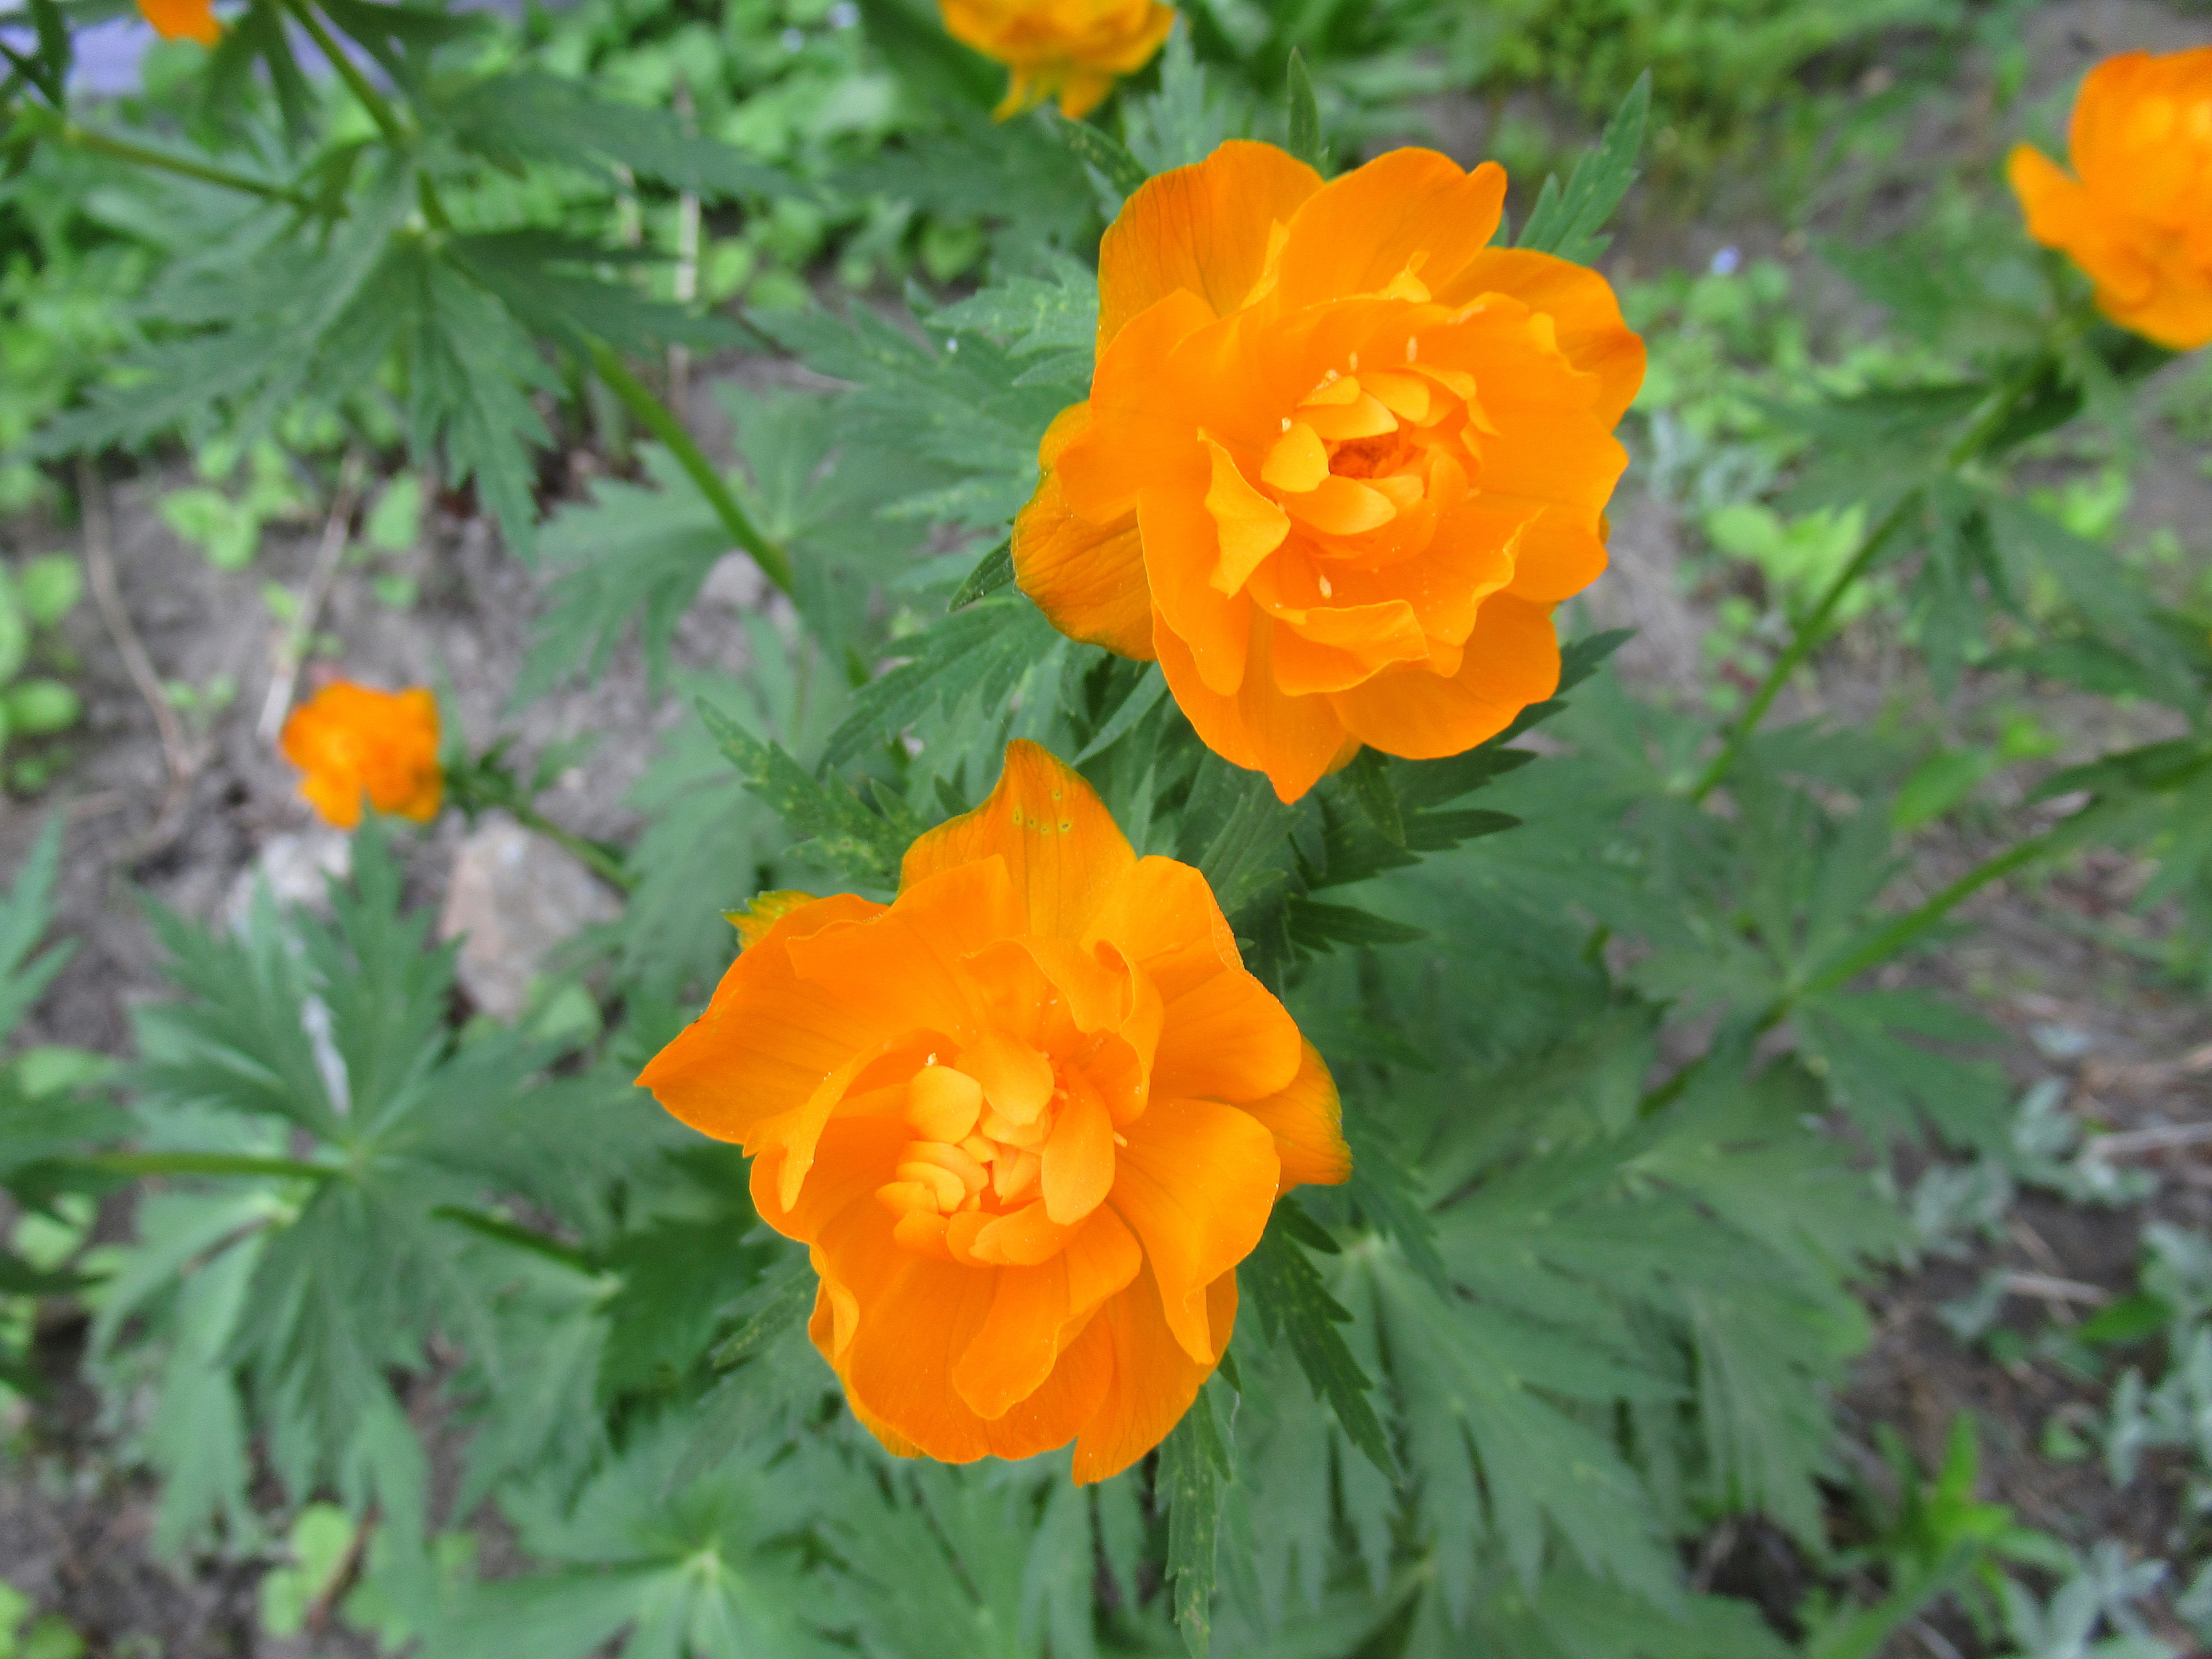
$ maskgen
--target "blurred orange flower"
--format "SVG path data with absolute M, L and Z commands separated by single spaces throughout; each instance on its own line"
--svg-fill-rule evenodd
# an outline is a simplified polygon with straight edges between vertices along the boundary
M 2097 307 L 2114 322 L 2172 349 L 2189 350 L 2212 342 L 2212 46 L 2156 57 L 2137 51 L 2106 59 L 2089 72 L 2079 91 L 2069 130 L 2071 174 L 2026 143 L 2012 151 L 2007 171 L 2036 241 L 2064 251 L 2094 281 Z
M 1105 99 L 1117 77 L 1142 68 L 1167 38 L 1176 14 L 1157 0 L 939 0 L 945 25 L 953 37 L 1011 70 L 1009 90 L 994 114 L 1003 120 L 1056 95 L 1063 115 L 1080 120 Z
M 190 39 L 211 48 L 222 39 L 222 27 L 212 14 L 210 0 L 137 0 L 143 16 L 164 40 Z
M 896 901 L 773 895 L 770 926 L 740 953 L 703 1013 L 637 1079 L 682 1121 L 751 1154 L 753 1200 L 769 1225 L 806 1244 L 821 1281 L 810 1333 L 842 1380 L 856 1415 L 894 1452 L 958 1462 L 993 1455 L 1016 1460 L 1073 1442 L 1076 1480 L 1106 1479 L 1156 1446 L 1182 1414 L 1227 1346 L 1237 1308 L 1236 1265 L 1256 1246 L 1279 1191 L 1297 1182 L 1337 1182 L 1350 1172 L 1333 1079 L 1280 1003 L 1244 969 L 1214 896 L 1196 869 L 1158 856 L 1139 860 L 1086 782 L 1036 745 L 1017 741 L 989 799 L 918 840 L 905 857 Z
M 363 796 L 376 811 L 428 823 L 441 807 L 443 778 L 439 759 L 440 720 L 434 695 L 422 687 L 391 694 L 339 679 L 290 714 L 279 740 L 284 757 L 305 773 L 300 792 L 332 824 L 349 830 L 361 819 Z
M 1101 247 L 1097 366 L 1089 401 L 1062 412 L 1041 444 L 1042 484 L 1016 523 L 1013 549 L 1018 582 L 1062 631 L 1133 657 L 1159 659 L 1175 697 L 1206 744 L 1235 764 L 1266 771 L 1282 799 L 1294 800 L 1364 744 L 1408 758 L 1453 755 L 1483 741 L 1556 687 L 1559 657 L 1549 612 L 1605 568 L 1603 509 L 1626 459 L 1611 432 L 1640 386 L 1645 356 L 1602 276 L 1542 253 L 1491 248 L 1507 181 L 1494 162 L 1466 173 L 1442 154 L 1401 149 L 1330 183 L 1273 146 L 1236 141 L 1198 165 L 1152 178 L 1128 200 Z

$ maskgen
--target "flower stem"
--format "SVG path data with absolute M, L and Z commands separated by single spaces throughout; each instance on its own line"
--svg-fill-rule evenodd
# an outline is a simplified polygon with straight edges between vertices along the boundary
M 64 118 L 46 127 L 46 136 L 64 146 L 305 210 L 313 206 L 307 198 L 295 191 L 232 171 L 181 157 L 88 129 Z
M 1913 910 L 1897 917 L 1856 949 L 1791 994 L 1791 999 L 1820 994 L 1837 988 L 1905 947 L 1942 921 L 1957 905 L 1977 891 L 2072 842 L 2078 831 L 2078 815 L 2056 828 L 2017 844 L 1984 861 Z
M 1825 639 L 1832 614 L 1851 586 L 1868 571 L 1923 500 L 1924 490 L 1918 487 L 1905 494 L 1862 543 L 1854 557 L 1825 592 L 1813 611 L 1796 623 L 1790 644 L 1761 683 L 1742 714 L 1729 726 L 1722 747 L 1692 790 L 1691 800 L 1700 803 L 1723 781 L 1784 685 Z M 2050 367 L 2050 357 L 2039 355 L 2002 383 L 1974 424 L 1944 458 L 1943 471 L 1954 471 L 1985 454 L 2009 420 L 2021 395 L 2034 386 Z
M 713 465 L 672 412 L 630 371 L 619 356 L 602 341 L 590 342 L 591 358 L 598 375 L 635 417 L 669 449 L 702 494 L 737 544 L 749 554 L 769 581 L 787 595 L 793 593 L 793 571 L 786 551 L 754 526 Z
M 1796 622 L 1790 642 L 1764 678 L 1741 716 L 1729 727 L 1723 744 L 1692 791 L 1691 800 L 1701 803 L 1727 776 L 1747 743 L 1788 680 L 1825 638 L 1831 617 L 1848 591 L 1875 561 L 1920 502 L 1921 492 L 1916 489 L 1904 495 L 1865 538 L 1850 561 L 1832 582 L 1811 611 Z
M 348 52 L 308 0 L 284 0 L 286 8 L 304 29 L 392 148 L 404 151 L 412 147 L 414 137 L 404 120 Z M 434 230 L 451 230 L 453 225 L 433 179 L 419 170 L 416 175 L 417 198 L 425 219 Z
M 343 1174 L 337 1166 L 284 1158 L 189 1152 L 100 1152 L 70 1160 L 106 1173 L 133 1177 L 169 1176 L 236 1176 L 330 1181 Z
M 286 0 L 286 8 L 306 31 L 335 72 L 343 80 L 386 139 L 395 148 L 407 148 L 411 137 L 396 111 L 343 48 L 307 0 Z
M 556 842 L 625 895 L 635 889 L 637 880 L 616 854 L 601 843 L 569 831 L 549 820 L 526 802 L 518 798 L 501 804 L 525 827 Z

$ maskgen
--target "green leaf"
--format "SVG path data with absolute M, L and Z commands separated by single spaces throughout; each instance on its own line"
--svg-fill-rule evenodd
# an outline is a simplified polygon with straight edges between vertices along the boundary
M 948 613 L 958 611 L 1013 582 L 1015 574 L 1011 539 L 1000 543 L 985 554 L 962 582 L 946 607 Z
M 1287 62 L 1287 149 L 1290 154 L 1326 175 L 1327 153 L 1314 85 L 1302 52 L 1294 47 Z
M 1151 175 L 1147 169 L 1129 150 L 1100 127 L 1085 122 L 1070 120 L 1054 112 L 1046 118 L 1054 136 L 1079 160 L 1099 173 L 1114 190 L 1125 198 L 1133 194 Z
M 64 820 L 58 813 L 50 817 L 0 905 L 0 1041 L 3 1041 L 64 967 L 74 949 L 74 942 L 59 945 L 33 957 L 33 953 L 52 921 L 51 897 L 59 866 Z
M 489 76 L 425 104 L 426 112 L 446 127 L 462 147 L 518 175 L 526 167 L 570 167 L 604 173 L 617 167 L 713 200 L 743 196 L 773 199 L 799 193 L 788 178 L 774 169 L 750 163 L 730 145 L 689 135 L 672 111 L 611 102 L 593 95 L 586 84 L 530 70 Z
M 1340 945 L 1356 948 L 1410 943 L 1429 937 L 1426 930 L 1393 921 L 1353 907 L 1326 903 L 1293 896 L 1287 902 L 1287 920 L 1291 940 L 1309 951 L 1328 951 Z
M 803 840 L 803 849 L 865 886 L 895 887 L 904 854 L 922 828 L 905 817 L 895 823 L 870 810 L 842 780 L 833 775 L 818 782 L 775 743 L 762 744 L 724 712 L 702 701 L 698 706 L 700 715 L 740 776 Z
M 923 634 L 896 642 L 899 648 L 916 653 L 860 689 L 854 696 L 851 714 L 829 740 L 824 759 L 836 766 L 902 732 L 928 715 L 948 712 L 972 700 L 986 718 L 996 719 L 1013 690 L 1060 643 L 1060 636 L 1025 595 L 979 601 L 935 623 Z
M 1648 70 L 1638 79 L 1595 144 L 1579 159 L 1563 191 L 1555 175 L 1547 178 L 1517 245 L 1583 265 L 1602 255 L 1610 240 L 1601 229 L 1638 175 L 1638 164 L 1651 99 L 1651 76 Z
M 1399 1471 L 1387 1437 L 1366 1393 L 1375 1385 L 1354 1358 L 1335 1327 L 1350 1322 L 1352 1316 L 1331 1294 L 1305 1251 L 1321 1246 L 1334 1255 L 1340 1247 L 1288 1198 L 1279 1199 L 1261 1243 L 1239 1269 L 1239 1287 L 1249 1293 L 1269 1343 L 1285 1336 L 1316 1398 L 1326 1398 L 1348 1437 L 1382 1474 L 1395 1480 Z
M 1189 1409 L 1159 1446 L 1156 1501 L 1166 1508 L 1170 1520 L 1166 1571 L 1173 1584 L 1173 1613 L 1187 1649 L 1194 1659 L 1205 1659 L 1210 1646 L 1218 1539 L 1225 1488 L 1235 1477 L 1235 1461 L 1214 1414 L 1210 1386 L 1202 1387 Z

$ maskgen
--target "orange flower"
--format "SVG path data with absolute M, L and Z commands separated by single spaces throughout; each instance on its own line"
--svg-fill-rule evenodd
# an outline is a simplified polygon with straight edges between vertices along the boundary
M 424 823 L 440 810 L 443 779 L 439 760 L 440 720 L 433 693 L 421 687 L 391 694 L 342 680 L 333 682 L 292 713 L 281 732 L 281 749 L 287 758 L 306 773 L 300 791 L 330 823 L 348 830 L 359 823 L 364 793 L 374 809 Z
M 1018 582 L 1063 632 L 1135 658 L 1158 658 L 1176 700 L 1206 744 L 1237 765 L 1265 770 L 1286 802 L 1366 744 L 1408 758 L 1453 755 L 1487 738 L 1556 687 L 1559 658 L 1550 611 L 1606 566 L 1602 510 L 1626 458 L 1610 432 L 1640 386 L 1644 354 L 1601 276 L 1544 254 L 1492 248 L 1506 180 L 1494 162 L 1466 173 L 1441 154 L 1401 149 L 1330 183 L 1275 147 L 1237 141 L 1199 164 L 1152 179 L 1129 199 L 1101 247 L 1097 366 L 1089 401 L 1062 412 L 1040 447 L 1044 480 L 1015 526 Z
M 2025 143 L 2012 151 L 2007 170 L 2035 240 L 2065 252 L 2094 281 L 2097 307 L 2114 322 L 2176 351 L 2212 343 L 2212 46 L 2156 57 L 2138 51 L 2106 59 L 2085 77 L 2072 114 L 2069 134 L 2070 157 L 2077 179 Z
M 1026 1457 L 1073 1441 L 1076 1480 L 1103 1480 L 1155 1447 L 1187 1409 L 1228 1344 L 1237 1307 L 1236 1266 L 1256 1245 L 1279 1191 L 1300 1182 L 1341 1182 L 1350 1171 L 1334 1080 L 1281 1005 L 1246 970 L 1204 877 L 1164 857 L 1138 859 L 1086 782 L 1038 746 L 1016 741 L 990 799 L 918 840 L 906 855 L 896 902 L 771 895 L 769 925 L 727 971 L 704 1015 L 655 1057 L 637 1080 L 681 1121 L 752 1155 L 752 1198 L 769 1224 L 806 1245 L 821 1281 L 810 1333 L 842 1380 L 856 1415 L 894 1452 L 952 1462 Z
M 137 0 L 143 16 L 165 40 L 191 39 L 211 48 L 221 40 L 222 27 L 212 14 L 210 0 Z
M 947 30 L 961 41 L 1011 70 L 1009 90 L 994 114 L 1003 120 L 1056 95 L 1063 115 L 1079 120 L 1104 100 L 1117 77 L 1143 67 L 1166 39 L 1176 19 L 1173 9 L 1155 0 L 939 0 Z

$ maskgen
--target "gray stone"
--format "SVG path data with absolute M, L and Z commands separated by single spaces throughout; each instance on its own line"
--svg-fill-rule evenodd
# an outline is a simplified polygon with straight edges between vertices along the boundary
M 514 1019 L 527 1007 L 532 986 L 551 953 L 582 927 L 613 920 L 619 913 L 618 902 L 605 886 L 568 851 L 502 815 L 488 817 L 462 843 L 456 855 L 440 922 L 440 938 L 462 939 L 457 964 L 459 981 L 479 1010 L 497 1018 Z

